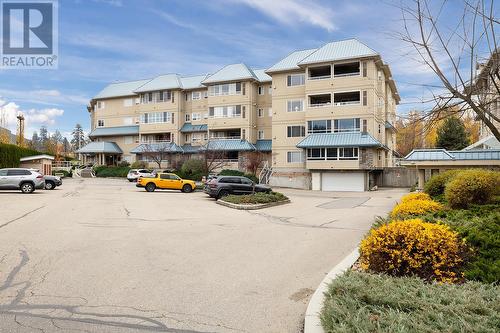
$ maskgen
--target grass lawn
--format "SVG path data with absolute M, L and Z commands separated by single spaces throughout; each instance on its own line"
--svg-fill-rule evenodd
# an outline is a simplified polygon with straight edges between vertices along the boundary
M 428 284 L 417 278 L 397 278 L 354 271 L 350 271 L 333 280 L 329 287 L 321 314 L 322 325 L 326 332 L 447 332 L 497 332 L 500 325 L 500 286 L 475 282 L 468 282 L 462 285 L 434 284 Z

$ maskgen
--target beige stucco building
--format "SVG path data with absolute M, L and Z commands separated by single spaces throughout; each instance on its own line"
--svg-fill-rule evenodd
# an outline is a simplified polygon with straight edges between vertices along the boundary
M 153 149 L 167 150 L 173 156 L 196 157 L 200 151 L 212 150 L 221 152 L 221 156 L 230 168 L 245 168 L 245 155 L 253 150 L 265 155 L 263 166 L 272 185 L 321 190 L 367 190 L 373 185 L 376 175 L 385 167 L 393 166 L 393 153 L 395 145 L 395 131 L 394 126 L 396 107 L 400 99 L 389 68 L 381 59 L 380 55 L 355 38 L 326 44 L 319 48 L 293 52 L 266 70 L 251 69 L 244 64 L 231 64 L 210 75 L 184 77 L 177 74 L 162 75 L 152 79 L 110 84 L 92 99 L 88 108 L 91 118 L 91 132 L 89 136 L 94 142 L 81 150 L 87 158 L 100 164 L 109 164 L 121 160 L 129 161 L 146 160 Z M 172 163 L 176 159 L 169 158 L 166 164 Z

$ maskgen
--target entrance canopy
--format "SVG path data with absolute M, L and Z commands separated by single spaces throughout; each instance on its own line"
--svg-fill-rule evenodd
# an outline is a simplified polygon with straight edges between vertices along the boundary
M 98 142 L 91 142 L 85 146 L 76 151 L 77 153 L 86 154 L 122 154 L 123 152 L 119 146 L 114 142 L 110 142 L 100 141 Z

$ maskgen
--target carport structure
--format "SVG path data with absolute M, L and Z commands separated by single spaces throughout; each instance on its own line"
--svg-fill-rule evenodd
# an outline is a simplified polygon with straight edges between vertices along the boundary
M 120 156 L 123 152 L 121 148 L 114 142 L 98 141 L 91 142 L 75 152 L 83 155 L 84 163 L 96 163 L 100 165 L 114 165 L 120 160 Z
M 430 170 L 431 176 L 437 173 L 451 169 L 462 168 L 500 168 L 500 150 L 496 149 L 449 151 L 443 149 L 416 149 L 411 152 L 401 161 L 401 165 L 410 168 L 416 168 L 418 177 L 418 188 L 423 189 L 425 181 L 426 170 Z

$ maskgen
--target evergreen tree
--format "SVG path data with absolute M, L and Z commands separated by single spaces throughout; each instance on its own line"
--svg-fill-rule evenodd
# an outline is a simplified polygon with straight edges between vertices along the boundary
M 438 130 L 437 134 L 436 147 L 443 148 L 449 150 L 461 150 L 469 145 L 469 141 L 465 126 L 461 120 L 455 117 L 448 117 L 441 126 Z
M 40 128 L 39 137 L 39 149 L 45 151 L 47 148 L 47 144 L 49 137 L 47 129 L 44 125 Z
M 31 149 L 38 150 L 40 149 L 40 139 L 37 132 L 38 131 L 34 131 L 32 135 L 30 146 Z
M 65 153 L 67 153 L 71 151 L 71 147 L 70 143 L 66 137 L 64 137 L 63 140 L 62 145 L 63 143 L 63 149 Z
M 82 126 L 80 124 L 76 124 L 76 125 L 72 133 L 71 145 L 75 151 L 79 149 L 84 146 L 85 142 L 84 134 Z
M 60 130 L 56 130 L 52 136 L 52 138 L 56 143 L 60 143 L 61 145 L 63 142 L 63 138 L 60 132 L 58 131 Z

